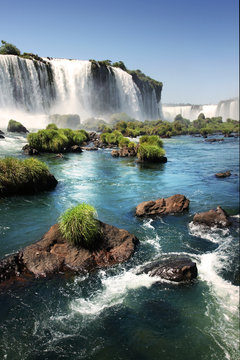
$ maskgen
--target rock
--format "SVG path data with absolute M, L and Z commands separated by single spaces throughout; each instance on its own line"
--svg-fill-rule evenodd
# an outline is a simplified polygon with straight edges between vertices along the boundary
M 160 278 L 176 282 L 189 281 L 197 277 L 198 273 L 196 263 L 189 258 L 185 256 L 175 255 L 169 255 L 171 256 L 166 256 L 146 266 L 140 273 L 147 273 L 150 277 L 156 276 L 160 277 Z
M 22 150 L 23 150 L 25 155 L 39 155 L 39 153 L 37 149 L 35 149 L 28 144 L 24 145 L 26 146 L 23 146 Z
M 0 134 L 3 135 L 4 135 L 4 132 L 0 130 Z
M 136 208 L 136 216 L 162 215 L 180 213 L 185 212 L 183 211 L 188 210 L 190 201 L 183 195 L 177 194 L 172 196 L 165 199 L 164 198 L 158 199 L 154 201 L 146 201 L 139 204 Z
M 231 223 L 228 215 L 219 205 L 216 210 L 208 210 L 210 211 L 198 213 L 194 215 L 193 222 L 195 224 L 202 224 L 210 227 L 214 226 L 223 227 L 228 227 Z
M 125 230 L 100 222 L 99 221 L 102 235 L 97 248 L 91 251 L 81 247 L 72 246 L 61 236 L 58 224 L 53 225 L 40 241 L 24 248 L 21 252 L 4 259 L 0 261 L 0 282 L 18 275 L 32 274 L 36 277 L 46 276 L 57 273 L 79 273 L 93 271 L 99 268 L 105 268 L 126 261 L 132 256 L 139 241 L 136 237 Z
M 27 133 L 29 132 L 21 123 L 14 120 L 9 120 L 8 126 L 7 129 L 8 132 L 14 132 Z
M 67 148 L 67 152 L 80 153 L 82 152 L 82 150 L 80 146 L 78 145 L 75 145 L 71 146 L 68 150 Z
M 85 146 L 87 147 L 82 147 L 82 150 L 91 151 L 97 151 L 98 149 L 98 147 L 94 146 L 88 146 L 90 147 Z
M 225 140 L 222 138 L 218 139 L 214 138 L 212 139 L 207 139 L 204 141 L 212 143 L 213 142 L 221 142 Z
M 114 157 L 119 157 L 119 151 L 117 150 L 112 150 L 111 155 Z
M 231 176 L 231 172 L 229 171 L 225 171 L 227 172 L 217 173 L 214 175 L 218 178 L 223 178 Z
M 4 139 L 5 138 L 4 135 L 0 134 L 0 139 Z
M 128 148 L 127 146 L 123 146 L 125 147 L 120 148 L 119 152 L 119 156 L 122 157 L 136 156 L 137 154 L 137 148 Z
M 58 155 L 57 153 L 55 157 L 59 158 L 63 158 L 65 156 L 61 153 L 58 153 Z

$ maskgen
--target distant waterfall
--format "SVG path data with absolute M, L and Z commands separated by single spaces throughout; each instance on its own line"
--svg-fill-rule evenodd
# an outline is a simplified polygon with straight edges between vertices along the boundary
M 129 115 L 139 120 L 150 119 L 158 119 L 160 115 L 159 106 L 154 88 L 147 87 L 145 83 L 139 88 L 128 73 L 118 68 L 110 67 L 102 67 L 98 66 L 97 71 L 93 72 L 91 62 L 87 61 L 60 59 L 44 59 L 45 63 L 25 59 L 12 55 L 0 55 L 0 123 L 7 120 L 12 117 L 24 123 L 26 119 L 35 116 L 42 114 L 46 119 L 48 114 L 57 113 L 63 114 L 70 113 L 79 114 L 82 120 L 91 117 L 105 117 L 117 112 L 125 112 Z M 32 127 L 39 126 L 34 119 L 29 121 Z
M 173 121 L 177 114 L 181 114 L 183 117 L 192 121 L 198 118 L 199 113 L 204 113 L 205 117 L 210 117 L 221 116 L 225 122 L 228 117 L 235 120 L 239 120 L 239 98 L 221 101 L 217 104 L 207 105 L 162 105 L 163 118 L 169 121 Z

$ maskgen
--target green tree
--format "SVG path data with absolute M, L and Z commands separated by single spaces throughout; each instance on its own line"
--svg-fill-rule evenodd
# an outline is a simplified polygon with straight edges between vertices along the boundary
M 0 48 L 0 54 L 5 55 L 18 55 L 18 57 L 21 53 L 19 49 L 14 45 L 3 40 L 1 40 L 2 44 Z

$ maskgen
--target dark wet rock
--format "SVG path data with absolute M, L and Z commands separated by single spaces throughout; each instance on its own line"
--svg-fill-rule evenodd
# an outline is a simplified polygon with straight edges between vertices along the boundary
M 162 215 L 180 213 L 185 212 L 183 211 L 188 210 L 190 202 L 184 195 L 177 194 L 172 196 L 171 197 L 158 199 L 154 201 L 146 201 L 139 204 L 136 208 L 136 216 Z
M 143 164 L 146 163 L 144 164 L 149 163 L 166 163 L 167 161 L 167 157 L 163 156 L 159 157 L 154 158 L 156 159 L 145 159 L 147 160 L 139 159 L 138 158 L 137 163 Z
M 3 135 L 4 135 L 4 132 L 0 130 L 0 134 Z
M 37 149 L 35 149 L 28 144 L 26 144 L 22 149 L 25 155 L 32 155 L 30 156 L 35 155 L 39 155 L 39 153 Z
M 165 256 L 162 258 L 153 262 L 145 267 L 140 273 L 146 273 L 152 276 L 156 276 L 166 280 L 175 281 L 173 282 L 189 281 L 197 277 L 198 273 L 196 263 L 192 261 L 189 257 L 177 255 L 171 255 L 169 256 Z
M 65 156 L 61 153 L 59 153 L 54 156 L 58 158 L 63 158 Z
M 225 171 L 227 172 L 217 173 L 214 175 L 218 178 L 223 178 L 231 176 L 231 172 L 229 171 Z
M 14 120 L 9 120 L 8 126 L 7 129 L 8 132 L 12 132 L 27 133 L 29 132 L 21 123 Z
M 212 143 L 215 142 L 220 142 L 224 141 L 224 138 L 216 139 L 218 138 L 214 138 L 210 139 L 207 139 L 204 141 Z
M 219 205 L 216 210 L 210 210 L 206 212 L 203 212 L 195 214 L 193 219 L 193 223 L 196 224 L 200 224 L 205 225 L 210 227 L 214 226 L 221 227 L 228 227 L 231 223 L 231 222 L 227 213 L 226 213 Z
M 5 138 L 4 135 L 0 134 L 0 139 L 4 139 Z
M 82 152 L 82 148 L 78 145 L 74 145 L 72 146 L 66 150 L 68 151 L 66 152 L 81 153 Z
M 61 235 L 58 224 L 53 225 L 47 233 L 38 242 L 28 246 L 18 253 L 10 256 L 0 261 L 0 282 L 13 277 L 20 276 L 26 274 L 31 274 L 37 277 L 45 276 L 60 273 L 81 273 L 93 271 L 97 269 L 107 267 L 124 262 L 132 256 L 139 241 L 136 237 L 125 230 L 117 228 L 113 226 L 100 222 L 101 235 L 98 246 L 95 250 L 88 250 L 84 248 L 70 245 Z
M 119 156 L 122 157 L 128 157 L 137 156 L 137 147 L 135 148 L 128 148 L 127 146 L 123 146 L 125 147 L 120 148 L 119 152 Z
M 114 157 L 119 157 L 119 150 L 112 150 L 111 155 Z

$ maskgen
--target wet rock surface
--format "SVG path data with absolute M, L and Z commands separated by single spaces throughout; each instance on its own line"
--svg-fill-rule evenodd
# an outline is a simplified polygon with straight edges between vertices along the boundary
M 217 173 L 214 175 L 218 178 L 223 178 L 231 176 L 231 172 L 229 171 L 225 171 L 227 172 L 223 172 Z
M 171 255 L 169 256 L 165 256 L 162 258 L 153 262 L 145 267 L 140 273 L 146 273 L 152 276 L 156 276 L 166 280 L 168 280 L 176 282 L 189 281 L 197 277 L 198 273 L 196 263 L 192 261 L 189 257 L 178 255 Z
M 36 277 L 43 277 L 54 274 L 61 273 L 81 273 L 93 271 L 97 269 L 107 267 L 124 262 L 132 256 L 139 241 L 136 237 L 125 230 L 100 222 L 100 226 L 102 235 L 97 248 L 94 250 L 90 250 L 80 247 L 72 246 L 61 236 L 58 224 L 53 225 L 48 232 L 44 235 L 40 241 L 26 247 L 20 252 L 10 256 L 0 261 L 0 282 L 6 280 L 26 274 L 30 274 Z
M 188 210 L 190 202 L 185 196 L 180 194 L 178 194 L 171 196 L 171 197 L 158 199 L 154 201 L 146 201 L 139 204 L 136 208 L 136 216 L 142 217 L 141 216 L 161 215 L 172 214 L 181 213 L 187 210 Z
M 210 227 L 214 226 L 221 227 L 227 227 L 231 225 L 231 222 L 228 215 L 225 210 L 218 206 L 215 211 L 214 209 L 208 211 L 195 214 L 193 219 L 193 223 L 196 224 L 200 224 L 205 225 Z

